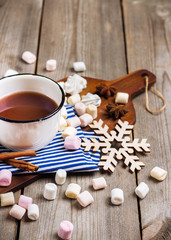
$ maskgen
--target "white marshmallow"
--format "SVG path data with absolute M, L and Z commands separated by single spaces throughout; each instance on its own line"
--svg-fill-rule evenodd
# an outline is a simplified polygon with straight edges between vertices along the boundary
M 61 169 L 57 170 L 55 177 L 55 180 L 56 184 L 61 185 L 63 185 L 65 183 L 67 175 L 67 172 L 65 170 Z
M 76 128 L 72 127 L 69 127 L 65 128 L 66 129 L 62 132 L 62 136 L 64 139 L 68 136 L 74 136 L 78 133 L 77 132 Z
M 47 183 L 46 185 L 45 183 L 44 191 L 43 195 L 45 199 L 50 200 L 54 200 L 56 198 L 57 192 L 57 185 L 56 185 L 53 183 Z
M 96 178 L 92 180 L 92 182 L 94 190 L 98 190 L 106 187 L 107 186 L 106 181 L 104 178 L 105 177 L 98 177 L 100 178 Z
M 87 93 L 87 94 L 82 96 L 82 98 L 81 102 L 83 102 L 87 107 L 89 104 L 93 104 L 98 107 L 101 105 L 101 99 L 97 94 Z
M 92 116 L 94 120 L 97 116 L 97 106 L 96 106 L 93 104 L 89 104 L 86 109 L 86 112 Z
M 86 107 L 84 103 L 80 102 L 79 102 L 77 103 L 76 103 L 74 107 L 75 111 L 77 114 L 79 116 L 83 115 L 86 111 Z
M 46 64 L 46 70 L 48 71 L 52 71 L 56 70 L 56 60 L 52 59 L 51 59 L 47 61 Z
M 148 185 L 143 182 L 142 182 L 136 187 L 135 192 L 138 197 L 142 199 L 145 198 L 145 197 L 149 191 L 149 189 Z
M 92 203 L 94 202 L 94 200 L 92 196 L 88 191 L 85 191 L 81 193 L 77 196 L 77 201 L 79 202 L 82 207 L 86 207 Z
M 111 200 L 112 204 L 117 205 L 119 205 L 123 203 L 124 201 L 124 194 L 122 190 L 118 188 L 114 188 L 111 192 Z
M 81 190 L 81 186 L 75 183 L 70 183 L 67 188 L 65 194 L 68 198 L 76 199 Z
M 5 206 L 13 205 L 15 203 L 14 196 L 13 192 L 9 192 L 7 193 L 1 194 L 1 205 L 2 207 Z
M 67 126 L 67 122 L 65 118 L 61 116 L 60 118 L 59 125 L 59 131 L 63 131 Z
M 85 127 L 92 123 L 93 119 L 91 115 L 87 113 L 84 114 L 79 117 L 79 118 L 81 122 L 81 127 Z
M 61 112 L 61 116 L 66 119 L 67 117 L 67 111 L 65 107 L 62 107 Z
M 71 96 L 68 98 L 68 103 L 72 105 L 74 105 L 79 102 L 80 102 L 81 99 L 79 94 L 75 94 Z
M 12 69 L 9 69 L 5 72 L 4 77 L 5 77 L 18 74 L 18 72 Z
M 39 217 L 39 208 L 37 204 L 29 204 L 28 207 L 28 218 L 32 220 L 37 220 Z
M 84 62 L 74 62 L 73 65 L 74 70 L 77 72 L 81 72 L 86 70 L 86 66 Z
M 80 121 L 79 117 L 75 116 L 76 117 L 69 118 L 67 122 L 68 126 L 71 126 L 75 128 L 81 125 L 81 121 Z
M 150 173 L 151 176 L 159 181 L 163 181 L 166 177 L 167 175 L 167 171 L 161 168 L 156 166 L 156 167 L 153 168 Z
M 10 215 L 15 218 L 19 220 L 21 220 L 24 215 L 26 211 L 26 209 L 16 204 L 14 204 L 9 213 L 9 215 Z
M 22 58 L 26 63 L 31 64 L 35 62 L 36 60 L 36 56 L 32 53 L 28 51 L 26 51 L 22 54 Z
M 115 102 L 116 103 L 126 104 L 128 102 L 129 94 L 120 92 L 119 91 L 116 95 Z
M 79 93 L 85 88 L 87 87 L 87 80 L 83 78 L 77 74 L 72 75 L 74 76 L 70 76 L 66 79 L 68 80 L 66 81 L 64 86 L 66 93 L 71 94 L 69 95 L 73 95 Z

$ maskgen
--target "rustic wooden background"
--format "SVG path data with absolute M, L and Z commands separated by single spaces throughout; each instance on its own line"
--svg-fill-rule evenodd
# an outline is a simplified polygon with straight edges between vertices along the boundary
M 166 216 L 170 217 L 171 203 L 170 171 L 171 167 L 170 161 L 171 151 L 171 94 L 171 0 L 122 0 L 29 0 L 0 0 L 0 75 L 2 76 L 8 68 L 16 69 L 20 74 L 25 72 L 42 74 L 58 80 L 72 74 L 72 63 L 79 60 L 86 62 L 87 70 L 83 75 L 108 80 L 113 80 L 133 71 L 144 68 L 153 72 L 157 77 L 156 88 L 162 92 L 168 103 L 166 110 L 161 114 L 154 116 L 145 111 L 145 98 L 144 93 L 134 101 L 137 119 L 134 132 L 134 137 L 147 138 L 151 145 L 151 155 L 140 157 L 147 166 L 137 174 L 132 174 L 120 164 L 112 175 L 104 174 L 109 186 L 104 190 L 94 192 L 91 187 L 92 178 L 101 176 L 101 173 L 79 174 L 70 174 L 65 184 L 58 188 L 58 198 L 54 201 L 47 201 L 41 196 L 46 182 L 54 182 L 54 176 L 48 175 L 25 188 L 15 193 L 16 201 L 21 193 L 32 197 L 40 209 L 40 219 L 35 222 L 29 221 L 26 216 L 21 222 L 12 219 L 8 214 L 10 207 L 0 208 L 0 240 L 25 239 L 37 240 L 42 239 L 48 240 L 57 239 L 57 230 L 60 222 L 65 218 L 74 224 L 73 240 L 107 240 L 112 239 L 127 240 L 142 239 L 142 229 L 148 224 L 156 220 L 163 220 Z M 74 200 L 65 199 L 64 192 L 69 182 L 75 182 L 81 185 L 83 190 L 88 189 L 94 197 L 95 203 L 84 209 L 78 206 Z M 123 189 L 125 196 L 125 203 L 120 206 L 113 206 L 110 202 L 110 192 L 115 186 Z M 149 177 L 150 170 L 155 166 L 159 166 L 169 171 L 166 181 L 158 182 Z M 135 186 L 142 181 L 146 182 L 151 190 L 144 200 L 137 199 L 134 193 Z M 21 61 L 21 55 L 26 49 L 32 52 L 38 57 L 35 65 L 28 65 Z M 45 62 L 54 57 L 57 61 L 57 71 L 49 73 L 45 71 Z M 161 107 L 161 101 L 150 93 L 150 106 L 154 109 Z

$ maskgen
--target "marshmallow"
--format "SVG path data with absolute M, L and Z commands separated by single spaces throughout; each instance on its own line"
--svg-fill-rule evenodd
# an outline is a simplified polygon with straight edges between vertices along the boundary
M 74 136 L 78 133 L 77 132 L 76 128 L 72 127 L 68 127 L 62 132 L 62 136 L 64 139 L 68 136 Z
M 59 125 L 59 131 L 63 131 L 67 126 L 67 122 L 65 118 L 61 116 L 60 118 Z
M 18 72 L 12 69 L 9 69 L 5 72 L 4 77 L 5 77 L 18 74 Z
M 1 194 L 1 204 L 2 208 L 4 206 L 14 205 L 15 201 L 14 199 L 14 195 L 13 192 L 9 192 L 7 193 Z
M 67 122 L 68 126 L 77 127 L 81 125 L 81 123 L 80 119 L 76 116 L 75 117 L 69 118 Z
M 89 104 L 86 109 L 86 112 L 91 115 L 94 120 L 97 116 L 97 106 L 96 106 L 93 104 Z
M 80 102 L 81 99 L 79 94 L 75 94 L 71 96 L 68 98 L 68 103 L 72 105 L 74 105 L 79 102 Z
M 81 189 L 80 185 L 79 185 L 75 183 L 70 183 L 67 188 L 65 194 L 68 198 L 76 199 L 81 190 Z
M 24 195 L 20 195 L 20 197 L 18 201 L 18 205 L 26 209 L 28 209 L 28 205 L 31 204 L 32 204 L 32 198 L 30 197 L 28 197 Z
M 67 111 L 65 107 L 62 107 L 61 111 L 61 115 L 65 120 L 67 117 Z
M 92 203 L 94 202 L 94 200 L 92 196 L 88 191 L 85 191 L 81 193 L 77 196 L 77 200 L 81 206 L 86 207 Z
M 93 179 L 92 182 L 94 190 L 98 190 L 106 187 L 107 186 L 106 181 L 104 178 L 105 177 L 98 177 L 100 178 Z
M 66 93 L 70 94 L 71 95 L 72 95 L 82 92 L 83 89 L 87 87 L 87 80 L 76 74 L 72 75 L 74 76 L 70 76 L 66 79 L 68 80 L 66 81 L 64 86 Z
M 43 195 L 45 199 L 50 200 L 54 200 L 56 198 L 57 192 L 57 185 L 56 185 L 53 183 L 47 183 L 46 185 L 45 183 L 44 191 Z
M 73 65 L 74 70 L 77 72 L 81 72 L 86 70 L 86 66 L 84 62 L 74 62 Z
M 58 235 L 61 239 L 65 240 L 69 240 L 71 237 L 73 230 L 73 224 L 70 222 L 66 220 L 65 220 L 61 222 L 58 230 Z
M 114 188 L 111 192 L 111 200 L 112 204 L 117 205 L 119 205 L 123 203 L 124 201 L 124 195 L 122 190 L 118 188 Z
M 128 103 L 129 94 L 120 92 L 119 92 L 116 94 L 115 103 L 119 103 L 124 104 Z
M 28 209 L 28 218 L 32 220 L 37 220 L 39 217 L 39 208 L 37 204 L 29 204 Z
M 143 182 L 142 182 L 136 187 L 135 192 L 138 197 L 142 199 L 145 198 L 145 197 L 149 191 L 149 189 L 148 185 Z
M 47 61 L 46 64 L 46 70 L 48 71 L 52 71 L 56 70 L 56 60 L 52 59 L 51 59 Z
M 159 181 L 163 181 L 166 177 L 167 175 L 167 171 L 159 167 L 155 167 L 151 170 L 150 174 L 151 176 Z
M 81 127 L 85 127 L 89 125 L 91 122 L 92 124 L 93 119 L 91 115 L 87 113 L 84 114 L 79 117 L 79 118 L 81 122 Z
M 36 60 L 36 56 L 32 53 L 28 51 L 26 51 L 22 54 L 22 58 L 26 63 L 31 64 L 35 62 Z
M 61 185 L 63 185 L 65 183 L 67 175 L 66 171 L 62 169 L 58 169 L 60 170 L 57 170 L 55 177 L 55 180 L 56 184 Z
M 80 148 L 81 144 L 81 139 L 77 136 L 67 136 L 65 139 L 64 143 L 64 147 L 67 149 L 72 150 L 76 150 Z
M 80 116 L 83 115 L 86 111 L 86 107 L 84 103 L 80 102 L 76 103 L 74 107 L 75 109 L 75 111 L 79 117 Z
M 93 104 L 98 107 L 99 107 L 101 103 L 101 99 L 97 94 L 87 93 L 87 94 L 82 96 L 82 98 L 81 102 L 83 102 L 87 107 L 89 104 Z
M 12 174 L 11 171 L 4 169 L 5 170 L 1 170 L 0 173 L 0 186 L 9 186 L 11 183 L 12 178 Z
M 9 215 L 10 215 L 15 218 L 19 220 L 21 220 L 24 215 L 26 211 L 26 209 L 16 204 L 11 208 L 11 209 L 9 213 Z

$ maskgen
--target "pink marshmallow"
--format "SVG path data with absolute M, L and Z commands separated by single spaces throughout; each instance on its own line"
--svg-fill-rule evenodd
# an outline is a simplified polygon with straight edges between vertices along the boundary
M 74 107 L 77 114 L 77 115 L 81 116 L 82 115 L 86 112 L 86 105 L 84 103 L 80 102 L 79 102 L 77 103 L 76 103 Z
M 20 195 L 19 202 L 18 200 L 18 205 L 26 209 L 28 209 L 28 205 L 31 204 L 32 204 L 32 198 L 30 197 L 28 197 L 24 195 Z
M 52 71 L 56 70 L 56 60 L 52 59 L 51 59 L 47 61 L 46 64 L 46 70 L 48 71 Z
M 1 170 L 0 173 L 0 186 L 9 186 L 11 183 L 12 178 L 12 174 L 11 171 L 7 170 Z
M 21 220 L 24 215 L 26 211 L 26 209 L 25 209 L 20 206 L 16 204 L 14 205 L 13 206 L 10 211 L 9 214 L 13 217 L 19 220 Z
M 58 230 L 58 235 L 61 239 L 65 240 L 69 240 L 71 237 L 73 230 L 73 224 L 70 222 L 66 220 L 65 220 L 61 222 Z
M 22 58 L 26 63 L 31 64 L 35 62 L 36 60 L 36 56 L 32 53 L 28 51 L 26 51 L 22 54 Z
M 81 139 L 77 136 L 67 136 L 65 139 L 64 143 L 64 147 L 67 149 L 72 150 L 76 150 L 80 148 L 81 144 Z
M 104 188 L 107 186 L 106 181 L 104 178 L 105 177 L 100 177 L 92 180 L 93 188 L 96 190 Z
M 81 124 L 81 123 L 80 119 L 76 116 L 75 117 L 69 118 L 67 122 L 68 124 L 68 126 L 75 127 L 73 128 L 80 126 Z
M 91 122 L 92 124 L 93 118 L 90 114 L 86 113 L 82 115 L 79 117 L 79 118 L 81 122 L 81 127 L 85 127 L 89 125 Z
M 90 204 L 94 202 L 94 200 L 92 196 L 88 191 L 85 191 L 81 193 L 77 196 L 77 201 L 79 202 L 81 206 L 86 207 Z

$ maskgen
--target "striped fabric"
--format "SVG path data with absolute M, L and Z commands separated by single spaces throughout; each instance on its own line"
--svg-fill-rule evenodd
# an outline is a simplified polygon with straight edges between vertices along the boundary
M 54 139 L 53 139 L 51 143 L 44 148 L 36 152 L 38 156 L 34 157 L 21 157 L 20 159 L 27 161 L 31 163 L 39 166 L 38 172 L 43 173 L 50 172 L 54 172 L 62 168 L 69 172 L 77 171 L 78 172 L 94 171 L 98 171 L 99 169 L 97 165 L 99 161 L 100 157 L 100 151 L 94 153 L 91 151 L 85 153 L 83 148 L 73 151 L 64 149 L 64 141 L 61 135 L 61 132 L 58 132 Z M 85 137 L 88 138 L 93 137 L 97 139 L 99 138 L 92 132 L 88 132 L 82 131 L 81 127 L 77 127 L 77 135 L 81 138 Z M 0 164 L 0 170 L 5 169 L 9 169 L 12 173 L 16 174 L 18 173 L 22 174 L 27 172 L 25 172 L 17 169 L 9 165 L 7 165 L 2 162 Z M 66 105 L 68 115 L 67 119 L 75 116 L 72 105 Z M 0 145 L 0 152 L 11 152 L 9 150 Z

